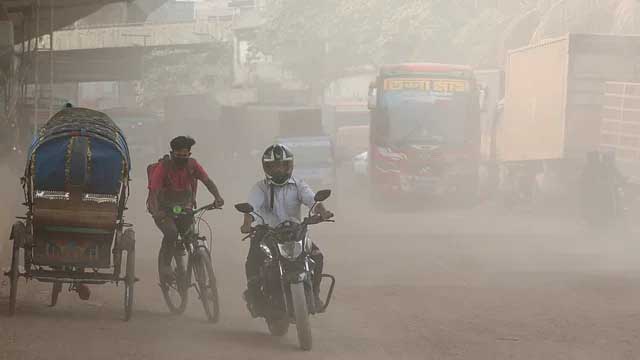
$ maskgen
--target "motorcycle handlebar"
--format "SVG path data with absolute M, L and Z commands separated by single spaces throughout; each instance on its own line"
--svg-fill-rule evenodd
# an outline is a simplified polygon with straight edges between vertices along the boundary
M 321 216 L 317 214 L 311 216 L 304 219 L 303 224 L 309 225 L 313 225 L 325 222 L 330 222 L 334 223 L 335 221 L 336 220 L 329 219 L 325 219 Z
M 313 216 L 305 218 L 302 223 L 304 225 L 313 225 L 318 224 L 324 222 L 328 222 L 335 223 L 335 220 L 329 219 L 324 219 L 319 215 L 313 215 Z M 262 229 L 267 230 L 272 228 L 269 225 L 262 224 L 252 227 L 249 233 L 240 240 L 244 241 L 254 236 L 257 231 Z

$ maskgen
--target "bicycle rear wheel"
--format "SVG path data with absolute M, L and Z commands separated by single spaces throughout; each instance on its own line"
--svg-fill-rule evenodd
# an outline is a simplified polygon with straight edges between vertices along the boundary
M 163 274 L 163 256 L 161 250 L 158 257 L 158 267 L 160 283 L 160 286 L 165 302 L 171 313 L 176 314 L 182 314 L 186 309 L 188 301 L 188 290 L 189 286 L 187 283 L 186 269 L 184 263 L 184 257 L 173 255 L 171 263 L 171 270 L 167 274 Z
M 208 320 L 213 323 L 219 322 L 219 299 L 216 280 L 212 265 L 209 251 L 204 248 L 199 248 L 194 257 L 194 273 L 196 280 L 196 284 L 198 293 Z

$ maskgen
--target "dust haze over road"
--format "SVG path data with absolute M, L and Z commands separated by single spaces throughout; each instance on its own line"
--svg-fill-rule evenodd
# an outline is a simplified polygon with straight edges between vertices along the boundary
M 634 359 L 639 356 L 640 288 L 640 267 L 637 260 L 640 247 L 632 235 L 612 234 L 598 238 L 588 237 L 576 219 L 507 212 L 492 204 L 483 204 L 471 209 L 428 209 L 416 212 L 370 212 L 364 191 L 343 181 L 328 204 L 337 214 L 337 223 L 315 226 L 313 236 L 326 255 L 326 271 L 335 275 L 338 281 L 334 300 L 326 313 L 312 319 L 315 348 L 309 353 L 298 352 L 294 330 L 281 339 L 270 336 L 263 321 L 251 319 L 240 296 L 244 287 L 244 260 L 248 245 L 239 241 L 240 216 L 231 205 L 244 201 L 253 178 L 225 178 L 225 167 L 207 161 L 206 146 L 196 145 L 194 154 L 218 181 L 227 201 L 225 211 L 208 213 L 207 220 L 215 227 L 214 266 L 220 286 L 222 319 L 218 325 L 208 324 L 193 295 L 186 316 L 169 316 L 157 285 L 156 258 L 161 236 L 145 211 L 146 178 L 137 165 L 127 217 L 135 226 L 137 237 L 137 267 L 140 280 L 136 287 L 134 319 L 127 323 L 122 321 L 122 286 L 94 286 L 91 300 L 82 303 L 75 294 L 64 291 L 56 308 L 47 308 L 51 285 L 20 281 L 17 316 L 6 317 L 8 286 L 4 279 L 0 288 L 0 359 L 297 359 L 303 356 L 310 359 Z M 8 220 L 10 205 L 3 209 L 2 230 L 8 235 Z M 19 193 L 19 187 L 11 187 L 4 169 L 5 193 Z M 257 164 L 234 164 L 234 166 L 259 169 Z M 2 251 L 2 266 L 8 266 L 6 250 Z M 208 199 L 206 191 L 200 192 L 201 203 Z M 20 201 L 10 195 L 6 199 Z
M 82 301 L 65 286 L 56 307 L 49 307 L 51 284 L 19 280 L 16 316 L 9 316 L 9 280 L 0 277 L 0 360 L 148 360 L 271 359 L 384 360 L 388 359 L 565 360 L 640 359 L 640 229 L 634 222 L 640 211 L 619 211 L 640 197 L 640 153 L 640 2 L 636 0 L 584 1 L 269 0 L 251 1 L 85 0 L 0 0 L 0 236 L 0 269 L 10 267 L 10 228 L 16 216 L 24 216 L 23 198 L 14 153 L 26 154 L 30 137 L 65 103 L 107 112 L 122 129 L 133 155 L 131 193 L 125 218 L 136 231 L 136 282 L 133 319 L 123 322 L 124 284 L 93 286 L 90 300 Z M 325 271 L 338 279 L 328 312 L 311 318 L 314 350 L 301 353 L 293 325 L 285 337 L 272 337 L 262 319 L 252 319 L 242 298 L 248 243 L 239 241 L 242 216 L 232 206 L 245 201 L 252 185 L 264 176 L 258 156 L 277 137 L 308 148 L 306 170 L 319 183 L 332 183 L 335 163 L 341 161 L 327 207 L 335 213 L 337 222 L 314 225 L 311 237 L 325 253 Z M 164 154 L 156 146 L 178 135 L 191 135 L 198 141 L 192 153 L 218 185 L 226 202 L 224 210 L 209 212 L 205 218 L 214 230 L 212 254 L 220 297 L 221 321 L 209 324 L 193 290 L 185 315 L 170 315 L 158 287 L 157 256 L 162 237 L 146 209 L 147 165 Z M 479 186 L 485 199 L 473 205 L 441 206 L 430 201 L 396 204 L 397 199 L 425 191 L 455 190 L 457 198 L 475 198 Z M 63 184 L 70 185 L 73 152 L 87 170 L 93 150 L 81 143 L 87 157 L 68 142 L 64 169 L 51 169 Z M 562 196 L 569 200 L 565 209 L 536 207 Z M 583 222 L 596 226 L 612 221 L 614 225 L 595 234 Z M 199 205 L 212 201 L 204 186 L 200 185 Z M 618 158 L 593 153 L 607 149 Z M 583 213 L 567 208 L 580 203 Z

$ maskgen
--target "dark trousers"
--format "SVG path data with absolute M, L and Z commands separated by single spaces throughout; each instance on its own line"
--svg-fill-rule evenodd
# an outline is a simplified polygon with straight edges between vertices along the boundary
M 247 281 L 250 291 L 253 291 L 252 286 L 259 286 L 258 280 L 259 270 L 265 256 L 259 246 L 260 242 L 260 237 L 257 236 L 251 240 L 251 243 L 245 266 Z M 319 294 L 321 279 L 322 279 L 321 275 L 323 271 L 324 257 L 320 249 L 314 243 L 312 246 L 312 252 L 310 256 L 315 263 L 313 283 L 314 293 Z
M 162 255 L 165 264 L 170 264 L 173 256 L 176 244 L 178 240 L 178 234 L 182 234 L 188 230 L 192 223 L 192 219 L 188 217 L 184 217 L 174 218 L 166 217 L 160 220 L 154 219 L 156 225 L 164 235 L 162 241 L 160 252 Z

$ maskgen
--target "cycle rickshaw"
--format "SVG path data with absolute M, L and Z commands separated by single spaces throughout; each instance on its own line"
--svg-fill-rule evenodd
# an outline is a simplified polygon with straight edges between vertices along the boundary
M 19 277 L 52 283 L 51 306 L 55 306 L 64 284 L 68 284 L 70 292 L 88 284 L 122 283 L 124 290 L 124 320 L 129 320 L 132 312 L 135 277 L 135 235 L 131 225 L 125 222 L 124 217 L 129 190 L 130 155 L 123 133 L 108 116 L 100 112 L 83 108 L 65 108 L 53 116 L 37 133 L 29 151 L 22 183 L 25 197 L 26 215 L 13 225 L 10 237 L 12 241 L 11 269 L 5 273 L 10 279 L 9 313 L 15 314 Z

